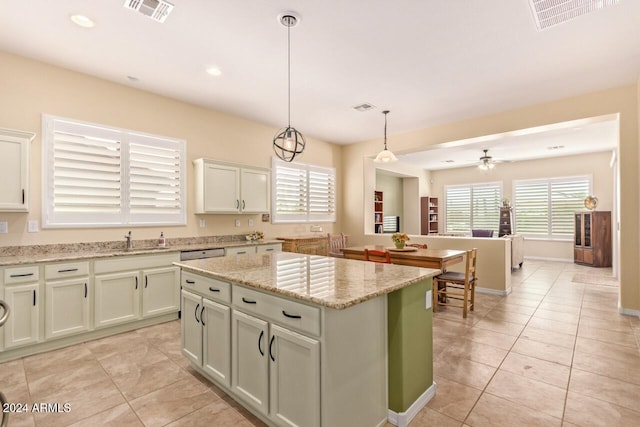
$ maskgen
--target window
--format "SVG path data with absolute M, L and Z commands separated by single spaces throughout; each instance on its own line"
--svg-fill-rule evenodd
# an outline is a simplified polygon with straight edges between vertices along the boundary
M 273 215 L 272 221 L 276 223 L 309 222 L 335 222 L 336 218 L 335 193 L 336 182 L 335 177 L 335 169 L 305 164 L 289 163 L 273 158 L 272 165 L 273 177 L 272 181 Z
M 446 227 L 445 229 L 447 233 L 470 233 L 472 229 L 491 229 L 497 232 L 499 224 L 499 211 L 502 189 L 500 182 L 449 186 L 445 186 L 445 213 Z
M 573 215 L 575 211 L 584 208 L 584 199 L 591 191 L 591 176 L 586 176 L 514 181 L 515 221 L 515 229 L 517 233 L 537 237 L 563 239 L 572 237 L 574 232 Z
M 186 223 L 185 176 L 185 141 L 142 134 L 137 132 L 43 115 L 43 227 L 104 227 L 128 225 L 182 225 Z

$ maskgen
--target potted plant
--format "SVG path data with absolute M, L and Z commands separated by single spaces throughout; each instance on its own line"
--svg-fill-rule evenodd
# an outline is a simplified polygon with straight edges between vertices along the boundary
M 399 249 L 403 249 L 406 243 L 410 239 L 406 233 L 398 232 L 396 232 L 391 236 L 395 246 Z

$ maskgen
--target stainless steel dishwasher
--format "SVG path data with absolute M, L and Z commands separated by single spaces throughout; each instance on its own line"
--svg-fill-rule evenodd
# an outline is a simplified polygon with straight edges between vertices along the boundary
M 222 257 L 226 254 L 224 248 L 210 248 L 212 249 L 190 250 L 181 251 L 180 258 L 181 261 L 184 261 L 209 258 Z M 181 287 L 180 288 L 180 310 L 178 315 L 181 319 L 181 304 L 182 300 Z

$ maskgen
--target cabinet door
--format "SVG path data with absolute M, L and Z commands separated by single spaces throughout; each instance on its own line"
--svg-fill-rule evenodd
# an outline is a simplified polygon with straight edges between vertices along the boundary
M 203 187 L 204 207 L 205 212 L 227 212 L 231 213 L 240 211 L 240 175 L 239 168 L 230 166 L 205 163 L 204 168 L 204 183 Z
M 147 317 L 179 311 L 180 285 L 180 271 L 179 267 L 169 267 L 143 271 L 142 281 L 143 279 L 142 314 L 143 317 Z
M 243 168 L 241 172 L 241 208 L 243 213 L 268 213 L 270 209 L 270 173 L 267 171 L 248 169 Z
M 7 135 L 0 129 L 0 181 L 2 184 L 0 187 L 0 211 L 27 211 L 29 195 L 28 183 L 29 149 L 30 139 L 16 138 L 15 136 Z
M 181 291 L 182 301 L 181 332 L 182 353 L 192 362 L 198 366 L 202 366 L 202 344 L 203 340 L 202 333 L 202 325 L 200 321 L 202 302 L 202 298 L 199 296 L 184 290 Z
M 258 411 L 266 415 L 268 411 L 268 365 L 269 361 L 268 354 L 268 324 L 264 321 L 235 310 L 232 310 L 232 389 L 235 394 Z
M 271 360 L 270 369 L 270 416 L 279 424 L 293 426 L 319 426 L 320 414 L 320 346 L 318 341 L 275 325 L 271 325 L 271 336 L 268 353 Z
M 8 304 L 11 311 L 6 323 L 3 327 L 4 331 L 4 339 L 5 349 L 35 343 L 39 340 L 39 315 L 40 297 L 38 289 L 38 283 L 22 285 L 5 287 L 5 302 Z
M 140 296 L 139 287 L 139 275 L 137 271 L 100 275 L 96 275 L 94 280 L 95 288 L 95 327 L 98 328 L 111 326 L 136 320 L 140 318 L 140 307 L 139 300 Z
M 46 339 L 55 338 L 87 331 L 90 329 L 90 319 L 89 302 L 91 297 L 89 286 L 89 277 L 46 283 L 45 336 Z
M 205 298 L 202 302 L 205 308 L 201 313 L 201 322 L 203 325 L 203 340 L 202 344 L 203 352 L 203 360 L 202 367 L 209 375 L 227 387 L 230 386 L 231 333 L 231 312 L 230 308 L 212 301 Z

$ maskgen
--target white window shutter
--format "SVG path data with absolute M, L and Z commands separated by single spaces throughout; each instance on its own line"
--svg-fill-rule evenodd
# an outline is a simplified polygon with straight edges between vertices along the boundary
M 449 186 L 445 188 L 445 209 L 446 233 L 462 233 L 469 232 L 471 228 L 471 191 L 470 186 Z

